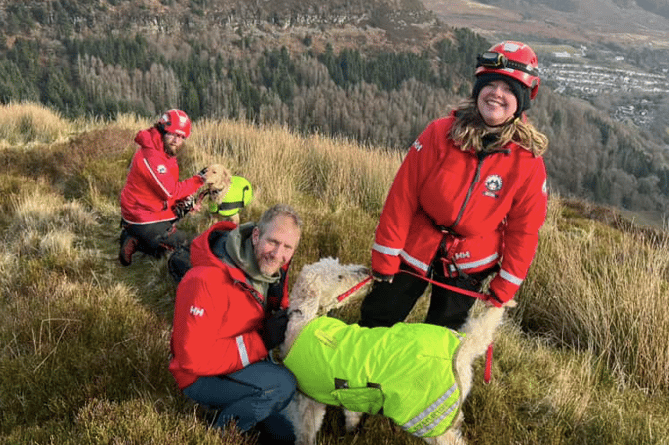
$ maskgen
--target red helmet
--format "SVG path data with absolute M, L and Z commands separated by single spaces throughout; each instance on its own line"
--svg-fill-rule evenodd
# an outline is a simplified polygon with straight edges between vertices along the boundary
M 538 60 L 536 55 L 532 49 L 524 43 L 512 41 L 505 41 L 491 47 L 488 51 L 478 56 L 475 74 L 476 76 L 486 73 L 496 73 L 514 78 L 530 89 L 530 99 L 534 99 L 537 94 L 540 81 L 538 70 Z
M 176 109 L 172 109 L 165 112 L 160 118 L 158 122 L 159 127 L 163 132 L 174 133 L 182 136 L 185 138 L 189 137 L 191 130 L 191 121 L 187 114 L 184 111 Z

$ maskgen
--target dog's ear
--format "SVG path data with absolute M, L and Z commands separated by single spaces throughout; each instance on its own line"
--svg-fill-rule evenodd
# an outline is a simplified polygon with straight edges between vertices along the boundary
M 512 308 L 517 306 L 517 302 L 515 300 L 511 299 L 503 304 L 502 307 L 507 308 Z
M 314 277 L 310 274 L 310 270 L 305 268 L 300 273 L 292 288 L 290 296 L 291 306 L 297 307 L 316 306 L 320 304 L 318 286 L 315 282 Z

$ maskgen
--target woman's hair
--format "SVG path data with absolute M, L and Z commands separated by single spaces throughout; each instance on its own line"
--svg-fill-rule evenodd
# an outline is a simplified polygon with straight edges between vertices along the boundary
M 450 132 L 450 137 L 464 152 L 472 149 L 477 152 L 496 150 L 512 142 L 531 152 L 537 157 L 543 155 L 548 147 L 548 138 L 540 132 L 529 122 L 525 122 L 519 117 L 500 127 L 499 131 L 491 132 L 486 126 L 476 106 L 476 102 L 473 98 L 469 98 L 456 109 L 456 117 Z M 497 140 L 486 147 L 482 141 L 483 136 L 493 133 L 499 134 Z

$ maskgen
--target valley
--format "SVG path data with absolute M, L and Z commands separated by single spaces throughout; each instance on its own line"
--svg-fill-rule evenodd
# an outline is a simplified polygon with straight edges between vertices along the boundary
M 466 0 L 423 0 L 424 6 L 449 26 L 470 28 L 492 42 L 508 39 L 526 41 L 538 53 L 543 81 L 559 94 L 586 100 L 607 111 L 614 120 L 632 124 L 644 130 L 655 130 L 669 145 L 669 124 L 666 117 L 669 110 L 669 20 L 636 7 L 620 8 L 610 0 L 583 0 L 566 2 L 562 11 L 547 7 L 548 1 L 519 1 L 505 0 L 489 1 L 485 3 Z
M 466 0 L 422 0 L 425 8 L 432 11 L 444 22 L 455 27 L 468 27 L 491 40 L 499 40 L 522 36 L 531 36 L 544 40 L 558 40 L 589 44 L 599 44 L 612 43 L 625 46 L 649 45 L 658 48 L 669 48 L 669 20 L 637 7 L 621 8 L 612 0 L 575 0 L 556 3 L 564 6 L 558 10 L 546 6 L 551 3 L 546 0 L 525 1 L 521 0 L 501 0 L 481 2 Z

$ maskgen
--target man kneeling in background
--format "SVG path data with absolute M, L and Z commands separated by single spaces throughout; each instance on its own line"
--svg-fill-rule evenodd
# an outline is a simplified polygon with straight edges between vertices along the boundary
M 190 243 L 192 237 L 176 228 L 176 222 L 187 213 L 194 208 L 195 194 L 200 187 L 204 185 L 211 173 L 210 168 L 204 168 L 197 174 L 183 181 L 179 181 L 179 167 L 176 156 L 191 133 L 191 120 L 184 111 L 173 109 L 164 113 L 153 127 L 138 132 L 134 140 L 139 146 L 133 157 L 125 185 L 120 196 L 121 216 L 122 214 L 119 260 L 123 266 L 131 265 L 133 253 L 139 250 L 156 257 Z

